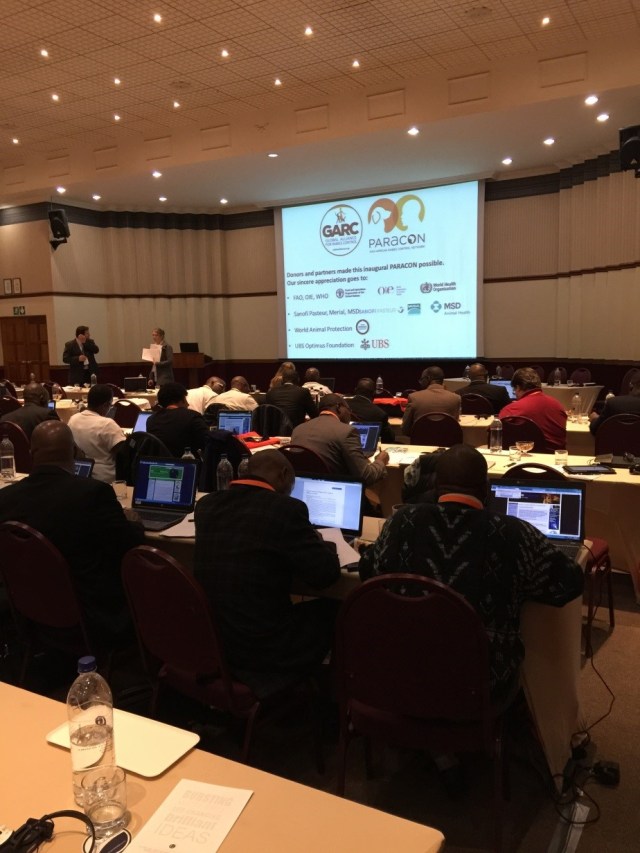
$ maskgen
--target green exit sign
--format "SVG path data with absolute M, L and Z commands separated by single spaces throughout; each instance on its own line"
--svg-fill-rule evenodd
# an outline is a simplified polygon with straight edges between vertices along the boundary
M 13 306 L 13 316 L 22 316 L 26 315 L 26 310 L 25 306 Z

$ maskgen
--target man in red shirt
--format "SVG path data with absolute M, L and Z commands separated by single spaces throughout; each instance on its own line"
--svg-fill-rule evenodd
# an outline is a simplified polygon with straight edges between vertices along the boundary
M 510 403 L 501 410 L 499 417 L 519 416 L 528 418 L 536 423 L 540 428 L 544 436 L 547 449 L 551 451 L 566 448 L 566 429 L 567 413 L 559 401 L 542 391 L 540 378 L 536 371 L 531 368 L 521 368 L 514 373 L 511 383 L 517 399 Z

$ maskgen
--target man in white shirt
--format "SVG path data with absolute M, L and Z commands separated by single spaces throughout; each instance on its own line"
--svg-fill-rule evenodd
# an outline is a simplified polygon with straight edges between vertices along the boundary
M 249 393 L 250 387 L 246 379 L 242 376 L 235 376 L 231 381 L 229 390 L 221 394 L 215 399 L 215 403 L 225 407 L 225 408 L 238 411 L 253 411 L 258 405 L 256 401 Z
M 306 388 L 314 395 L 324 396 L 331 393 L 331 389 L 327 386 L 320 382 L 320 374 L 318 369 L 314 367 L 306 369 L 305 376 L 305 381 L 302 387 Z
M 206 407 L 212 403 L 217 402 L 216 397 L 225 390 L 226 384 L 220 377 L 212 376 L 206 380 L 204 384 L 197 388 L 187 390 L 187 404 L 190 409 L 204 415 Z
M 112 404 L 113 394 L 109 386 L 98 384 L 90 388 L 87 400 L 88 408 L 72 416 L 68 424 L 72 432 L 75 443 L 84 452 L 86 456 L 95 460 L 92 476 L 96 479 L 111 484 L 116 478 L 116 460 L 123 479 L 126 466 L 126 437 L 122 429 L 113 419 L 105 416 Z

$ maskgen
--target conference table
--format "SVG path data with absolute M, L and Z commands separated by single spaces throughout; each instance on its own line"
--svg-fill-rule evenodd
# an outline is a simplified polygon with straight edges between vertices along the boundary
M 604 386 L 592 384 L 586 385 L 572 385 L 568 384 L 550 385 L 543 383 L 541 387 L 542 391 L 558 400 L 568 412 L 571 408 L 574 395 L 578 393 L 581 399 L 581 412 L 590 413 Z M 470 383 L 462 377 L 457 378 L 445 378 L 444 383 L 446 389 L 454 392 L 465 387 Z
M 440 831 L 285 779 L 197 749 L 193 749 L 159 775 L 151 779 L 128 771 L 127 792 L 131 820 L 128 827 L 134 837 L 180 780 L 185 779 L 250 790 L 253 794 L 219 849 L 224 853 L 273 850 L 279 853 L 325 853 L 329 850 L 346 850 L 386 853 L 391 850 L 400 850 L 404 853 L 439 853 L 445 839 Z M 45 742 L 45 736 L 68 719 L 64 704 L 0 682 L 0 751 L 3 771 L 0 777 L 0 821 L 14 830 L 30 817 L 37 818 L 54 811 L 75 808 L 71 788 L 71 766 L 68 751 Z M 83 823 L 56 818 L 54 838 L 40 849 L 53 853 L 78 853 L 86 836 Z M 114 726 L 117 753 L 118 734 Z

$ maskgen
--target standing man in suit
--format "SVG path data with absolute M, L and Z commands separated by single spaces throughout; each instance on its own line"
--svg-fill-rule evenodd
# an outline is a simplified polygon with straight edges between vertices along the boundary
M 612 397 L 605 401 L 605 404 L 600 415 L 593 411 L 590 416 L 591 419 L 590 428 L 591 433 L 595 435 L 601 424 L 614 415 L 629 414 L 640 415 L 640 372 L 631 378 L 630 387 L 630 393 Z
M 82 385 L 89 382 L 92 374 L 97 374 L 98 366 L 94 355 L 99 352 L 99 348 L 90 336 L 89 326 L 81 325 L 76 328 L 76 337 L 65 343 L 62 359 L 65 364 L 69 365 L 68 381 L 70 385 Z
M 450 415 L 457 421 L 460 415 L 461 401 L 459 395 L 448 391 L 444 388 L 444 374 L 441 368 L 436 366 L 430 366 L 424 370 L 420 378 L 420 384 L 423 390 L 409 394 L 408 403 L 403 417 L 402 430 L 403 435 L 410 435 L 414 423 L 420 416 L 433 412 L 440 412 Z
M 487 381 L 488 377 L 488 372 L 485 366 L 480 363 L 474 363 L 469 369 L 469 384 L 455 392 L 462 397 L 468 394 L 476 394 L 485 398 L 490 402 L 496 415 L 506 406 L 510 403 L 509 395 L 506 389 L 499 385 L 492 385 Z
M 161 347 L 159 360 L 154 363 L 150 373 L 149 378 L 154 380 L 156 386 L 160 386 L 168 382 L 174 382 L 173 365 L 173 350 L 170 344 L 166 342 L 164 329 L 159 328 L 154 328 L 151 334 L 153 344 Z

